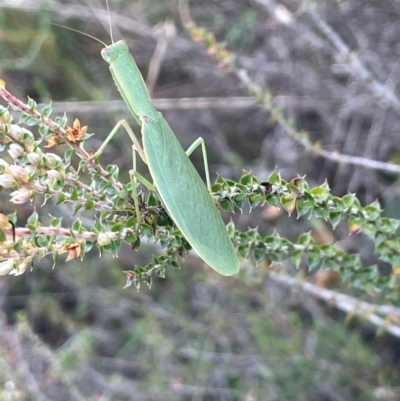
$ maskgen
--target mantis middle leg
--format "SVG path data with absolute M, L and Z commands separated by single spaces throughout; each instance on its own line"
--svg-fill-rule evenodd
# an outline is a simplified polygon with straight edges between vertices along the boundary
M 186 151 L 187 156 L 188 155 L 189 157 L 198 146 L 201 146 L 202 150 L 203 159 L 206 178 L 206 182 L 209 192 L 211 192 L 210 176 L 209 171 L 207 154 L 204 140 L 202 137 L 198 137 Z

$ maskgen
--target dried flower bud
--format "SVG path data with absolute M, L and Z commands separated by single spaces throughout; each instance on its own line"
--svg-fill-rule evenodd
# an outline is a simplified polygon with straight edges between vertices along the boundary
M 4 188 L 14 188 L 18 184 L 17 182 L 12 175 L 8 174 L 0 174 L 0 186 L 2 186 Z
M 97 237 L 97 241 L 98 245 L 102 246 L 106 246 L 106 245 L 110 244 L 111 240 L 111 239 L 108 233 L 99 233 Z
M 11 198 L 10 199 L 11 202 L 17 204 L 21 204 L 25 203 L 30 200 L 32 193 L 32 191 L 27 189 L 23 187 L 19 189 L 15 191 L 14 191 L 10 194 Z
M 14 143 L 12 144 L 11 144 L 8 150 L 8 152 L 13 159 L 16 159 L 24 154 L 24 149 L 21 145 Z

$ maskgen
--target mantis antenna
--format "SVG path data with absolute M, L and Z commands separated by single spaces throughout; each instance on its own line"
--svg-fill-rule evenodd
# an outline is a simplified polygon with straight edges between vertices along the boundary
M 108 47 L 104 42 L 97 38 L 89 34 L 79 30 L 60 24 L 54 23 L 50 24 L 56 26 L 76 32 L 93 39 L 97 41 L 103 45 L 104 47 Z M 114 43 L 112 28 L 110 11 L 109 6 L 108 0 L 106 0 L 106 5 L 108 17 L 109 26 L 111 42 Z
M 114 43 L 112 28 L 111 19 L 110 11 L 109 7 L 108 0 L 106 0 L 107 13 L 108 13 L 109 20 L 109 24 L 110 34 L 111 42 Z
M 61 24 L 55 23 L 50 24 L 56 26 L 72 31 L 73 31 L 88 37 L 100 43 L 104 46 L 107 47 L 107 43 L 106 45 L 104 42 L 97 38 L 91 35 L 84 32 L 67 26 Z

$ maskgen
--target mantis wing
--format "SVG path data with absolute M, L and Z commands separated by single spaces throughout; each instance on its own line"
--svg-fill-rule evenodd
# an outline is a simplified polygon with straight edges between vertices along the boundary
M 239 262 L 223 221 L 217 208 L 204 183 L 183 149 L 169 125 L 160 112 L 154 112 L 151 117 L 142 120 L 142 137 L 144 150 L 151 175 L 165 206 L 173 220 L 189 243 L 204 261 L 220 274 L 229 276 L 239 272 Z

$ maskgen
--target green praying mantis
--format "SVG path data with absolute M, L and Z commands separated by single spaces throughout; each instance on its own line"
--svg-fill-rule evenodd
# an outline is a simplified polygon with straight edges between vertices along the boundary
M 222 275 L 230 276 L 238 272 L 240 267 L 236 253 L 223 221 L 210 192 L 211 188 L 204 139 L 198 138 L 185 152 L 171 128 L 161 113 L 153 107 L 146 85 L 125 41 L 113 42 L 111 33 L 112 44 L 102 49 L 101 56 L 109 65 L 110 72 L 119 91 L 127 107 L 141 128 L 142 146 L 133 131 L 125 120 L 120 121 L 114 128 L 94 156 L 98 156 L 120 127 L 123 126 L 133 141 L 133 149 L 148 166 L 153 185 L 143 178 L 136 170 L 136 157 L 134 156 L 134 165 L 131 175 L 134 180 L 138 180 L 150 190 L 156 190 L 160 197 L 171 218 L 195 251 L 209 266 Z M 207 188 L 189 158 L 189 156 L 198 146 L 202 147 L 206 176 Z M 136 196 L 136 210 L 139 217 L 137 194 Z

